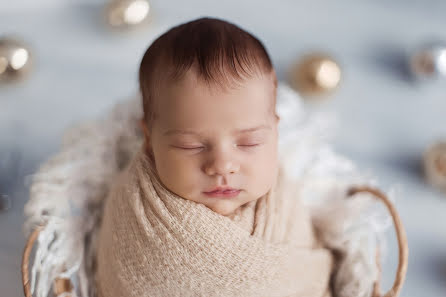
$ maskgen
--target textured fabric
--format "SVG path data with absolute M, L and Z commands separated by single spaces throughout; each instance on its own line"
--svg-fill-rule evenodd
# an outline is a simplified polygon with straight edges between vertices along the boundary
M 286 179 L 281 169 L 273 189 L 262 197 L 243 206 L 234 214 L 227 217 L 216 213 L 202 204 L 181 198 L 163 186 L 150 159 L 141 150 L 122 173 L 112 189 L 106 202 L 98 239 L 96 284 L 100 297 L 187 296 L 269 296 L 286 296 L 317 297 L 330 296 L 329 283 L 333 265 L 332 253 L 318 244 L 315 238 L 309 214 L 298 198 L 299 184 Z

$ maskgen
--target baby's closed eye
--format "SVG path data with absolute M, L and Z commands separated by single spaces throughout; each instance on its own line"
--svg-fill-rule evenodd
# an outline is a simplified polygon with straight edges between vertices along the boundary
M 201 150 L 206 148 L 206 145 L 198 144 L 178 144 L 174 145 L 170 145 L 174 148 L 186 150 Z M 257 141 L 248 141 L 246 142 L 235 143 L 233 147 L 251 148 L 259 146 L 263 144 L 263 142 Z
M 263 143 L 241 143 L 243 144 L 238 144 L 238 146 L 245 147 L 253 147 L 261 145 Z
M 180 149 L 190 150 L 197 149 L 202 149 L 205 147 L 203 146 L 199 146 L 201 145 L 195 146 L 186 146 L 178 145 L 180 146 L 172 145 L 172 147 Z

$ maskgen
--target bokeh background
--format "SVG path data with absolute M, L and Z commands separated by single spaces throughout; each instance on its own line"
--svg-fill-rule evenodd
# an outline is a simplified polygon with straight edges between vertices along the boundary
M 446 140 L 446 80 L 415 79 L 408 65 L 411 55 L 427 42 L 446 42 L 446 1 L 438 0 L 340 0 L 336 1 L 322 0 L 227 0 L 223 1 L 193 0 L 186 1 L 150 0 L 150 23 L 130 30 L 111 28 L 104 16 L 107 0 L 18 0 L 12 1 L 0 0 L 0 37 L 12 36 L 23 41 L 31 53 L 32 67 L 24 79 L 0 84 L 0 192 L 5 210 L 0 211 L 0 296 L 22 296 L 20 264 L 25 238 L 22 232 L 23 206 L 28 198 L 30 178 L 41 163 L 58 150 L 63 130 L 81 121 L 95 118 L 107 111 L 117 102 L 133 96 L 137 91 L 137 69 L 143 53 L 152 40 L 171 26 L 202 16 L 219 17 L 233 22 L 253 33 L 264 42 L 272 58 L 280 79 L 285 82 L 291 66 L 304 55 L 317 51 L 329 53 L 342 69 L 341 85 L 333 92 L 319 99 L 309 98 L 305 100 L 307 109 L 333 113 L 339 118 L 332 147 L 339 153 L 353 160 L 361 170 L 375 177 L 384 190 L 397 188 L 396 204 L 407 229 L 410 251 L 408 275 L 401 296 L 446 297 L 446 195 L 426 182 L 422 171 L 423 153 L 433 143 Z M 383 288 L 389 288 L 397 265 L 397 251 L 393 231 L 389 230 L 388 251 L 383 264 Z

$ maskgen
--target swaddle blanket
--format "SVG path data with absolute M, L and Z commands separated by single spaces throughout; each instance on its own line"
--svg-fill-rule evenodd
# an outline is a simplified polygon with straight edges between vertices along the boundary
M 284 176 L 284 170 L 280 169 L 273 188 L 261 198 L 243 205 L 231 216 L 220 215 L 202 204 L 182 198 L 165 187 L 159 179 L 153 162 L 141 149 L 118 178 L 106 200 L 102 223 L 98 238 L 96 283 L 99 297 L 190 296 L 253 296 L 260 297 L 287 296 L 316 297 L 331 296 L 329 285 L 333 264 L 333 258 L 331 252 L 318 244 L 308 212 L 299 199 L 299 184 Z

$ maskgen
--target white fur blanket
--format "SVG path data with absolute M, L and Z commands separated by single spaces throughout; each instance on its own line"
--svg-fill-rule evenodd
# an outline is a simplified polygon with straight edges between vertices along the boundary
M 26 219 L 23 230 L 27 235 L 38 225 L 44 224 L 45 228 L 39 235 L 31 271 L 31 287 L 36 297 L 45 297 L 49 295 L 54 279 L 61 277 L 70 278 L 74 285 L 72 296 L 92 297 L 97 295 L 93 283 L 95 238 L 102 211 L 103 201 L 115 176 L 127 163 L 142 143 L 138 122 L 142 113 L 139 97 L 119 104 L 103 117 L 76 127 L 67 132 L 63 140 L 61 151 L 44 163 L 33 177 L 29 201 L 25 206 Z M 348 190 L 351 185 L 374 183 L 371 179 L 360 175 L 351 161 L 334 153 L 327 143 L 333 124 L 328 114 L 307 114 L 298 95 L 285 85 L 280 84 L 278 89 L 277 110 L 281 118 L 279 126 L 279 154 L 290 156 L 286 170 L 305 185 L 303 199 L 310 208 L 312 220 L 325 245 L 340 255 L 333 281 L 333 287 L 337 297 L 369 297 L 372 291 L 372 286 L 377 277 L 374 256 L 377 240 L 390 224 L 390 217 L 386 216 L 386 223 L 377 220 L 376 213 L 369 213 L 368 206 L 371 200 L 366 197 L 359 199 L 345 199 Z

